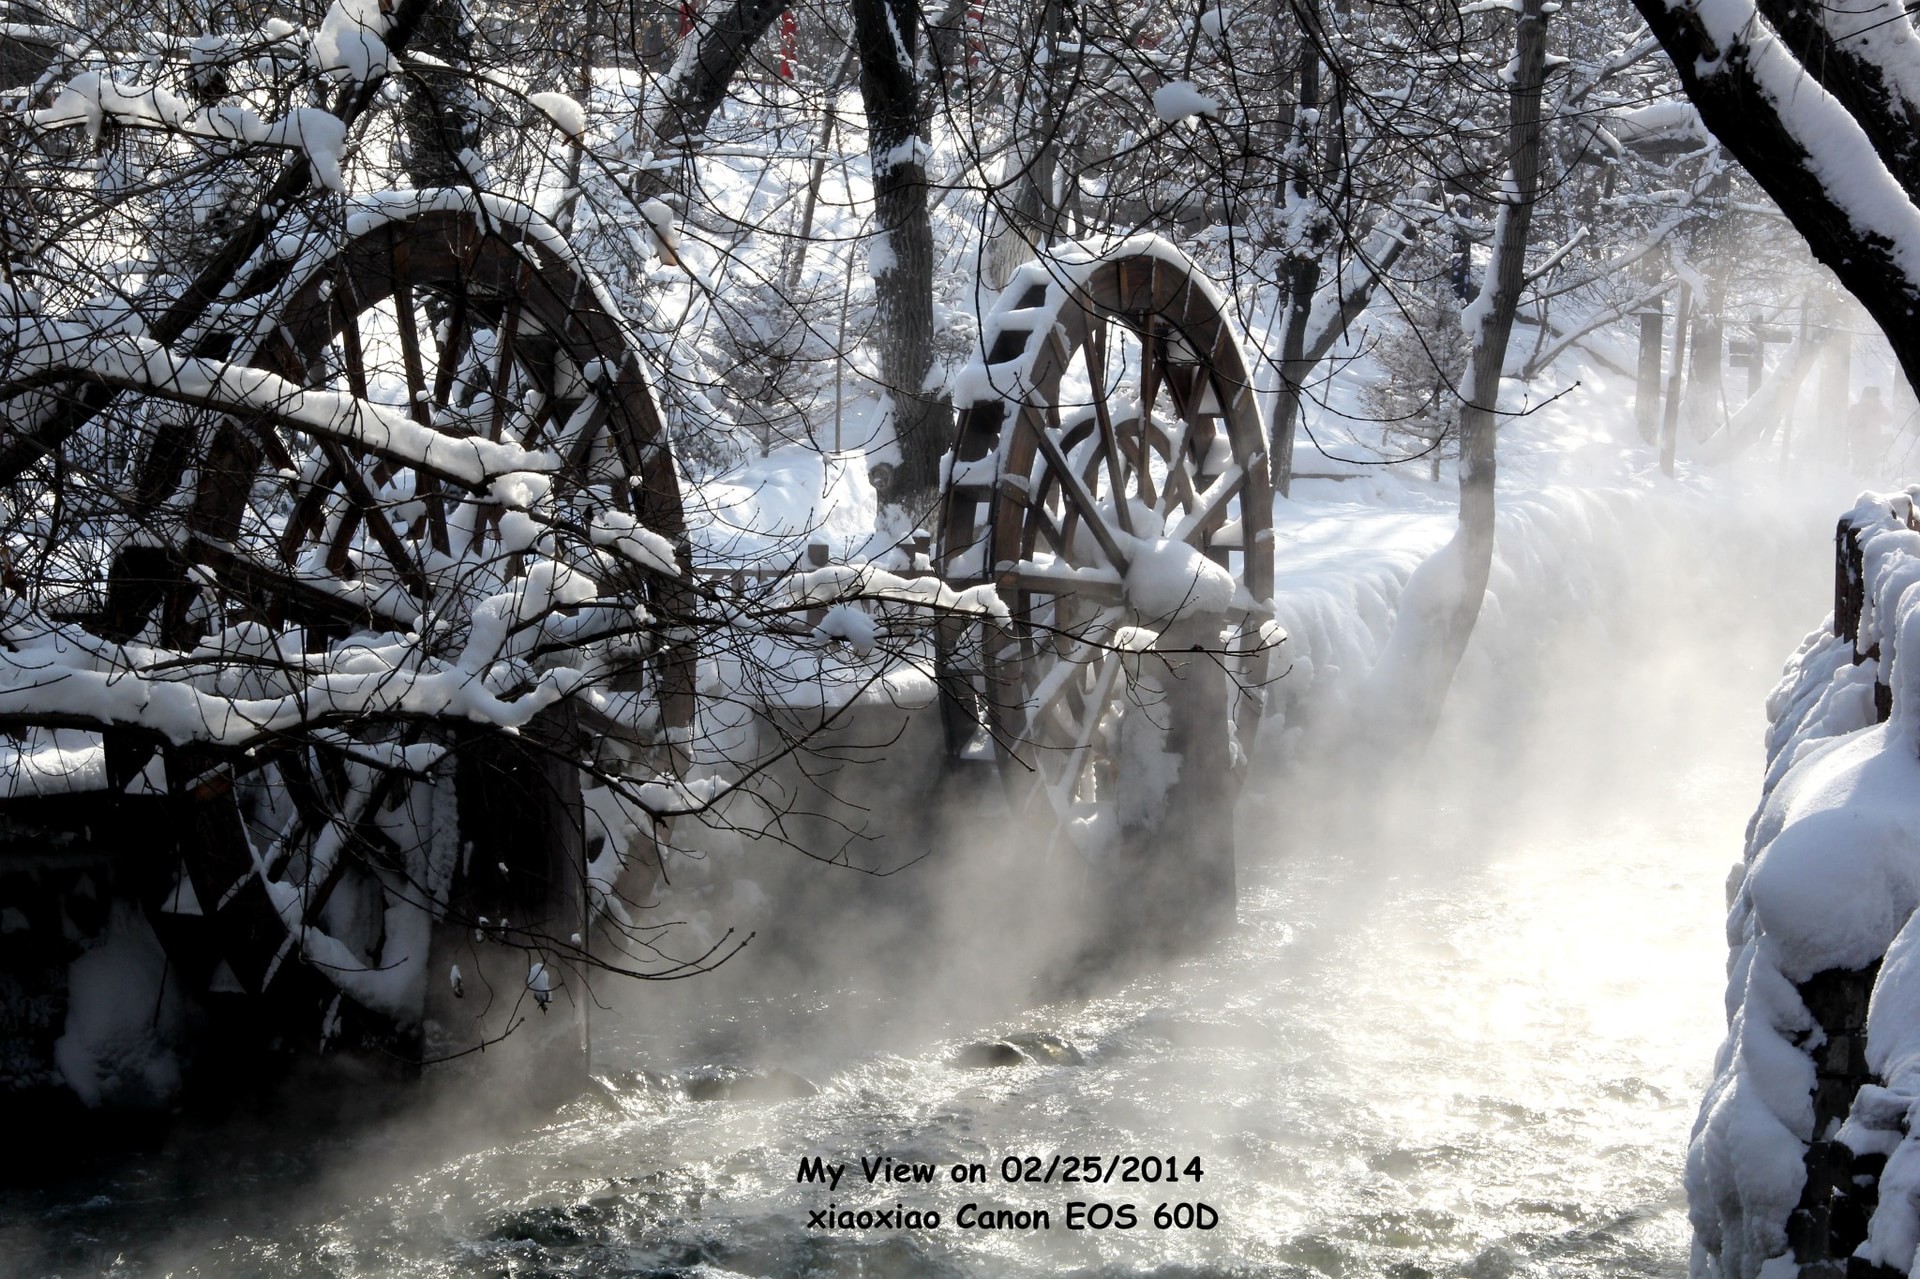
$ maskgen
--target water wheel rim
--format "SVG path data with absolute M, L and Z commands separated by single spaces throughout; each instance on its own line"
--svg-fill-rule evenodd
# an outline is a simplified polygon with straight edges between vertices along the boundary
M 1032 265 L 1017 276 L 984 326 L 983 359 L 966 375 L 953 478 L 945 497 L 941 562 L 948 575 L 994 582 L 1010 612 L 1009 625 L 961 644 L 950 630 L 942 651 L 950 686 L 973 689 L 976 711 L 1019 809 L 1050 816 L 1059 838 L 1095 854 L 1113 787 L 1115 721 L 1127 714 L 1132 659 L 1121 652 L 1148 630 L 1179 622 L 1180 605 L 1144 607 L 1134 562 L 1178 543 L 1224 569 L 1234 585 L 1217 658 L 1234 684 L 1230 716 L 1239 761 L 1251 753 L 1270 675 L 1273 568 L 1266 443 L 1239 334 L 1219 297 L 1189 260 L 1165 244 L 1135 242 L 1089 262 Z M 1222 783 L 1229 798 L 1243 769 Z
M 321 255 L 274 290 L 273 322 L 263 323 L 239 359 L 301 383 L 346 380 L 357 397 L 380 400 L 360 330 L 364 318 L 384 313 L 401 395 L 388 403 L 437 431 L 464 375 L 490 380 L 493 396 L 522 385 L 546 399 L 520 444 L 557 453 L 556 489 L 604 490 L 605 501 L 663 537 L 682 542 L 684 518 L 672 456 L 632 343 L 581 274 L 535 230 L 481 216 L 469 207 L 426 207 L 361 227 L 331 255 Z M 410 1020 L 407 1002 L 374 989 L 380 974 L 403 963 L 424 964 L 420 938 L 371 932 L 369 945 L 344 951 L 341 901 L 358 889 L 438 913 L 447 909 L 446 848 L 427 877 L 397 867 L 409 854 L 390 845 L 381 857 L 379 829 L 366 810 L 413 804 L 418 786 L 360 784 L 361 810 L 328 815 L 318 797 L 305 816 L 307 851 L 277 857 L 270 830 L 249 831 L 247 806 L 272 786 L 321 793 L 282 746 L 244 756 L 198 748 L 175 753 L 202 840 L 183 869 L 223 936 L 224 962 L 240 992 L 257 997 L 284 988 L 306 1039 L 389 1039 Z M 370 607 L 330 611 L 325 592 L 291 590 L 288 575 L 263 574 L 260 538 L 244 536 L 275 531 L 255 507 L 282 505 L 292 516 L 280 531 L 280 569 L 291 569 L 297 546 L 323 539 L 332 569 L 334 547 L 356 544 L 337 517 L 303 525 L 299 513 L 335 507 L 358 469 L 362 492 L 392 460 L 300 436 L 298 424 L 262 414 L 223 422 L 199 464 L 184 519 L 189 558 L 273 627 L 403 626 L 408 619 Z M 693 712 L 691 652 L 660 646 L 636 677 L 655 692 L 654 740 L 667 739 L 667 768 L 677 766 Z M 431 558 L 454 553 L 454 529 L 392 518 L 374 539 L 395 558 L 391 573 L 421 606 L 432 606 Z M 675 574 L 626 569 L 621 590 L 670 617 L 685 586 Z M 470 479 L 411 463 L 415 486 L 446 492 Z M 490 326 L 494 365 L 461 371 L 483 327 Z M 317 831 L 354 849 L 356 869 L 337 856 L 322 868 Z M 524 433 L 526 424 L 508 412 L 492 414 L 494 433 Z M 420 326 L 437 291 L 442 315 L 431 333 Z M 347 743 L 352 748 L 420 741 L 395 728 L 382 743 Z

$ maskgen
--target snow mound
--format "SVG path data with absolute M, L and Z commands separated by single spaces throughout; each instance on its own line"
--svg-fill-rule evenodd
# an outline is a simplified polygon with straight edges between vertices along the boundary
M 1177 539 L 1134 539 L 1130 548 L 1132 559 L 1125 577 L 1125 589 L 1132 604 L 1145 618 L 1164 623 L 1199 614 L 1224 614 L 1232 601 L 1236 585 L 1231 573 L 1188 543 Z
M 571 140 L 583 140 L 586 130 L 586 115 L 584 107 L 578 100 L 568 94 L 556 92 L 541 92 L 530 95 L 528 102 L 551 120 L 559 130 Z
M 1153 94 L 1154 109 L 1161 120 L 1167 123 L 1175 123 L 1196 115 L 1216 116 L 1222 106 L 1218 100 L 1201 92 L 1191 81 L 1174 81 L 1159 87 Z

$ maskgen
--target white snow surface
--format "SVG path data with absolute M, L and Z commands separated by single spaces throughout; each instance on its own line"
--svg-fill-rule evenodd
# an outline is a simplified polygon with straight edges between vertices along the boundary
M 1201 92 L 1193 82 L 1183 80 L 1170 82 L 1154 90 L 1153 101 L 1155 112 L 1164 123 L 1175 123 L 1197 115 L 1217 116 L 1221 106 L 1219 100 Z
M 1125 588 L 1129 601 L 1146 619 L 1161 624 L 1199 614 L 1224 615 L 1232 602 L 1236 584 L 1231 573 L 1184 540 L 1131 538 L 1126 548 L 1131 558 L 1125 577 Z
M 280 119 L 268 122 L 248 107 L 233 105 L 195 107 L 160 86 L 121 83 L 89 70 L 71 79 L 48 106 L 30 113 L 35 127 L 52 129 L 84 125 L 90 139 L 97 140 L 105 122 L 162 129 L 219 142 L 242 142 L 301 148 L 307 152 L 316 180 L 330 191 L 345 192 L 341 163 L 347 135 L 344 122 L 325 110 L 310 107 L 294 108 Z
M 391 0 L 336 0 L 329 7 L 313 40 L 313 62 L 322 73 L 363 83 L 385 74 L 392 58 L 382 38 L 392 29 Z
M 550 91 L 535 93 L 529 96 L 529 103 L 551 120 L 568 139 L 577 141 L 584 138 L 586 131 L 586 111 L 576 98 L 564 93 Z

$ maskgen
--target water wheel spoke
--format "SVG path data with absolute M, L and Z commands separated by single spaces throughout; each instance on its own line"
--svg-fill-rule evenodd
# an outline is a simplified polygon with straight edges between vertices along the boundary
M 280 559 L 287 564 L 294 564 L 299 547 L 321 535 L 327 523 L 326 501 L 339 477 L 338 470 L 330 461 L 322 473 L 297 499 L 287 518 L 279 542 Z
M 1096 316 L 1089 327 L 1087 364 L 1095 417 L 1102 445 L 1101 449 L 1108 477 L 1109 492 L 1114 495 L 1117 519 L 1122 531 L 1129 535 L 1135 535 L 1130 504 L 1127 499 L 1121 441 L 1115 429 L 1108 402 L 1105 373 L 1111 326 L 1105 313 Z
M 1071 511 L 1062 512 L 1064 519 L 1056 519 L 1054 511 L 1045 503 L 1033 506 L 1029 511 L 1029 519 L 1035 535 L 1034 544 L 1036 548 L 1043 542 L 1052 549 L 1053 556 L 1062 561 L 1069 561 L 1071 557 L 1070 535 Z
M 1187 446 L 1188 425 L 1182 420 L 1171 432 L 1163 431 L 1159 432 L 1166 443 L 1167 482 L 1161 487 L 1160 500 L 1155 506 L 1155 513 L 1161 517 L 1163 528 L 1165 519 L 1175 510 L 1190 510 L 1197 501 L 1190 468 L 1191 462 Z
M 1208 540 L 1224 520 L 1230 504 L 1242 494 L 1248 477 L 1245 469 L 1236 463 L 1218 477 L 1200 493 L 1171 535 L 1172 540 L 1183 541 L 1203 551 L 1208 549 Z
M 208 567 L 221 582 L 244 597 L 266 597 L 271 603 L 270 619 L 341 625 L 373 624 L 384 629 L 406 629 L 406 620 L 385 614 L 371 605 L 348 599 L 326 588 L 327 578 L 304 576 L 274 564 L 270 564 L 189 531 L 188 561 Z
M 396 278 L 393 288 L 392 301 L 400 346 L 407 397 L 407 411 L 412 420 L 422 426 L 431 427 L 433 423 L 431 399 L 432 390 L 427 381 L 419 334 L 416 327 L 417 317 L 411 289 L 402 278 Z
M 1183 361 L 1175 362 L 1169 352 L 1169 343 L 1163 333 L 1157 345 L 1157 361 L 1159 368 L 1159 382 L 1164 388 L 1176 416 L 1184 420 L 1188 419 L 1194 402 L 1193 389 L 1199 373 L 1198 366 Z
M 565 464 L 569 471 L 578 476 L 588 476 L 595 446 L 601 439 L 612 412 L 610 397 L 602 394 L 592 396 L 573 411 L 562 429 L 560 439 L 566 446 Z M 582 421 L 582 410 L 586 415 Z
M 327 570 L 338 576 L 351 579 L 359 577 L 359 569 L 352 559 L 352 551 L 358 530 L 360 510 L 351 503 L 341 503 L 334 509 L 331 535 L 328 541 L 324 563 Z
M 1056 810 L 1064 817 L 1074 816 L 1074 797 L 1089 760 L 1100 725 L 1110 705 L 1122 664 L 1117 655 L 1109 654 L 1100 660 L 1091 693 L 1086 697 L 1083 709 L 1073 725 L 1072 744 L 1068 747 L 1059 776 L 1048 787 Z
M 359 523 L 363 525 L 387 559 L 396 578 L 423 602 L 432 595 L 427 580 L 407 542 L 397 532 L 369 487 L 364 476 L 348 456 L 344 446 L 334 441 L 325 441 L 322 445 L 340 476 L 340 488 Z M 350 537 L 356 520 L 344 518 L 328 561 L 329 567 L 339 572 L 335 557 L 345 555 L 345 539 Z
M 447 334 L 439 349 L 439 358 L 432 389 L 431 402 L 436 409 L 452 408 L 454 386 L 463 363 L 471 348 L 472 333 L 468 300 L 464 292 L 454 294 L 447 319 Z
M 470 559 L 480 554 L 488 538 L 498 536 L 503 512 L 499 506 L 470 504 L 465 508 L 473 512 L 472 527 L 464 554 Z
M 1104 605 L 1118 605 L 1125 601 L 1121 574 L 1106 566 L 1079 567 L 1059 561 L 1044 564 L 1025 559 L 996 576 L 1001 588 L 1033 594 L 1074 597 Z
M 496 348 L 494 352 L 495 365 L 490 382 L 491 405 L 490 440 L 503 440 L 509 406 L 508 393 L 514 366 L 515 350 L 524 307 L 524 280 L 507 303 L 501 323 L 497 331 Z
M 287 833 L 288 840 L 303 838 L 307 862 L 299 879 L 303 926 L 317 927 L 332 896 L 351 870 L 372 866 L 370 838 L 387 845 L 391 843 L 367 828 L 367 817 L 404 784 L 403 775 L 369 761 L 356 761 L 337 748 L 310 746 L 296 752 L 296 763 L 282 765 L 280 773 L 296 811 L 296 820 Z
M 294 855 L 312 843 L 331 818 L 331 803 L 320 787 L 310 762 L 315 747 L 305 742 L 295 742 L 278 758 L 274 769 L 277 783 L 287 797 L 293 809 L 292 820 L 279 834 L 264 860 L 265 872 L 276 879 L 285 873 Z
M 1063 454 L 1051 433 L 1042 428 L 1031 427 L 1036 443 L 1056 477 L 1061 490 L 1099 545 L 1108 562 L 1123 573 L 1130 562 L 1102 515 L 1097 504 Z
M 413 421 L 426 429 L 434 429 L 433 404 L 434 391 L 427 382 L 411 287 L 397 266 L 392 297 L 402 354 L 409 414 Z M 446 527 L 444 500 L 437 477 L 425 471 L 417 471 L 415 477 L 415 498 L 423 503 L 426 515 L 423 527 L 419 520 L 408 531 L 417 538 L 423 530 L 436 551 L 446 555 L 450 548 Z
M 339 333 L 344 370 L 348 383 L 348 390 L 357 399 L 364 401 L 370 398 L 364 347 L 359 325 L 360 308 L 357 301 L 357 294 L 343 257 L 336 272 L 334 303 L 338 311 Z
M 1140 499 L 1151 508 L 1157 505 L 1152 484 L 1150 467 L 1151 453 L 1146 431 L 1151 427 L 1153 407 L 1159 396 L 1158 376 L 1164 366 L 1159 351 L 1165 344 L 1158 332 L 1158 322 L 1151 316 L 1143 318 L 1138 331 L 1141 343 L 1140 360 L 1140 394 L 1137 415 L 1141 427 L 1135 438 L 1136 446 L 1135 465 L 1141 484 Z
M 277 471 L 289 471 L 297 469 L 292 455 L 285 443 L 273 428 L 273 418 L 265 415 L 257 415 L 245 421 L 244 425 L 250 437 L 261 449 L 267 464 Z
M 1122 442 L 1122 454 L 1127 463 L 1127 470 L 1134 478 L 1134 484 L 1125 490 L 1131 498 L 1151 510 L 1156 508 L 1158 500 L 1150 463 L 1152 452 L 1138 413 L 1116 423 L 1116 434 Z
M 337 821 L 329 819 L 319 828 L 310 847 L 309 875 L 301 885 L 302 924 L 307 927 L 317 927 L 335 890 L 345 878 L 353 859 L 346 855 L 348 840 L 345 832 Z M 318 884 L 312 877 L 315 870 L 320 874 Z
M 1124 618 L 1124 610 L 1117 605 L 1103 609 L 1083 627 L 1071 631 L 1064 625 L 1053 629 L 1053 639 L 1063 647 L 1057 648 L 1050 665 L 1028 699 L 1026 717 L 1028 731 L 1050 711 L 1053 703 L 1069 691 L 1070 683 L 1088 663 L 1099 658 L 1106 648 L 1108 638 Z
M 578 414 L 592 411 L 587 400 L 569 400 L 534 386 L 527 391 L 521 416 L 525 424 L 516 442 L 523 448 L 531 451 L 546 448 L 556 449 L 564 455 L 568 450 L 568 441 L 573 432 Z

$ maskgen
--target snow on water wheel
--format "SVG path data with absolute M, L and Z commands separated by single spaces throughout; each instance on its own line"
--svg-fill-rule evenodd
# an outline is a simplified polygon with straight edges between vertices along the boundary
M 181 533 L 170 548 L 130 548 L 115 561 L 106 628 L 129 636 L 143 628 L 182 648 L 216 635 L 243 658 L 366 647 L 458 657 L 504 600 L 557 589 L 555 560 L 591 556 L 595 530 L 639 527 L 661 548 L 684 543 L 676 472 L 630 337 L 550 231 L 522 210 L 458 193 L 396 192 L 352 214 L 344 243 L 294 264 L 268 263 L 255 276 L 260 321 L 236 338 L 235 357 L 293 381 L 380 404 L 447 438 L 503 441 L 559 458 L 544 495 L 517 512 L 459 475 L 361 450 L 269 416 L 202 424 L 196 436 L 156 436 L 138 482 L 144 501 L 181 508 Z M 583 1013 L 587 887 L 579 760 L 590 758 L 636 773 L 674 772 L 692 710 L 691 657 L 685 648 L 639 640 L 590 708 L 563 703 L 541 713 L 513 739 L 463 723 L 458 712 L 326 723 L 242 754 L 203 746 L 172 751 L 167 776 L 194 811 L 179 892 L 171 932 L 198 942 L 178 949 L 205 973 L 205 990 L 245 998 L 295 1043 L 373 1046 L 414 1061 L 468 1050 L 561 1003 Z M 547 614 L 591 634 L 594 617 L 632 624 L 635 606 L 672 613 L 678 574 L 598 561 L 599 596 Z M 528 672 L 566 644 L 563 639 L 523 659 Z M 538 538 L 542 527 L 565 530 L 567 551 Z
M 950 580 L 992 580 L 1011 613 L 1007 626 L 948 635 L 944 653 L 955 749 L 997 756 L 1016 811 L 1041 823 L 1103 870 L 1110 921 L 1147 928 L 1148 914 L 1183 928 L 1205 928 L 1233 909 L 1231 811 L 1259 723 L 1273 644 L 1271 495 L 1265 438 L 1240 340 L 1215 291 L 1185 256 L 1158 239 L 1134 239 L 1090 261 L 1030 263 L 1012 282 L 983 326 L 983 358 L 962 376 L 955 397 L 962 410 L 944 510 L 941 567 Z

